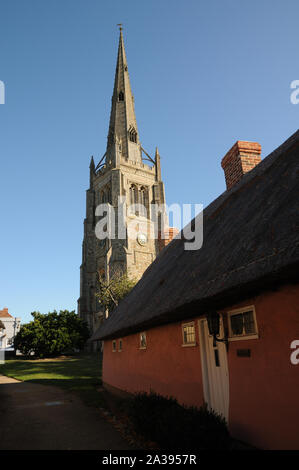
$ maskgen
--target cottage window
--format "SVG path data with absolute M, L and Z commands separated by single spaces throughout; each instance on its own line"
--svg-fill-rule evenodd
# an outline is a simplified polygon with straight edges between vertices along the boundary
M 228 312 L 229 338 L 230 340 L 243 339 L 252 339 L 258 337 L 257 325 L 255 311 L 254 307 L 245 307 L 245 308 L 232 311 Z
M 118 351 L 121 352 L 122 350 L 122 341 L 120 338 L 119 343 L 119 347 Z
M 194 322 L 190 322 L 182 325 L 183 345 L 184 346 L 192 346 L 196 345 L 195 331 L 195 327 Z
M 112 351 L 115 352 L 116 352 L 116 342 L 114 339 L 112 342 Z
M 146 349 L 147 345 L 146 338 L 146 332 L 142 332 L 141 334 L 140 332 L 140 349 Z

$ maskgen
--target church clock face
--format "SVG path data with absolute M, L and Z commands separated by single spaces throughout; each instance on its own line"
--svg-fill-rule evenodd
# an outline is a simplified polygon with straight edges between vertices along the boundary
M 147 237 L 145 233 L 141 232 L 139 232 L 137 236 L 137 240 L 140 245 L 143 246 L 147 243 Z

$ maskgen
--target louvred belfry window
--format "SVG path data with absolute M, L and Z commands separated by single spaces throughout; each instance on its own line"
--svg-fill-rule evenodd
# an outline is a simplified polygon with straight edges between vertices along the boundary
M 131 126 L 129 129 L 129 140 L 132 142 L 137 143 L 137 133 L 134 127 Z

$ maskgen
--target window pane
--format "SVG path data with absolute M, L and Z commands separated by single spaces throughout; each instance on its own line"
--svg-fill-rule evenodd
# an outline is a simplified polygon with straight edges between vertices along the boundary
M 187 343 L 187 332 L 185 327 L 183 330 L 183 339 L 184 343 Z
M 183 338 L 184 344 L 196 343 L 195 342 L 195 330 L 194 325 L 185 325 L 183 328 Z
M 218 349 L 214 349 L 215 362 L 215 366 L 218 367 L 220 367 L 219 353 Z
M 254 334 L 255 332 L 255 326 L 253 312 L 251 311 L 247 311 L 249 312 L 244 312 L 243 316 L 244 320 L 244 324 L 245 334 Z
M 233 335 L 242 335 L 243 333 L 243 314 L 241 313 L 242 314 L 233 315 L 230 317 L 231 321 L 231 327 Z

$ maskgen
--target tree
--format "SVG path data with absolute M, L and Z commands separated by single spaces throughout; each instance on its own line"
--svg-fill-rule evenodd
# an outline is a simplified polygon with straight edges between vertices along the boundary
M 86 323 L 76 315 L 74 311 L 63 310 L 58 313 L 56 311 L 45 314 L 38 312 L 32 312 L 33 320 L 26 324 L 22 325 L 14 340 L 14 348 L 25 355 L 33 354 L 37 357 L 47 357 L 56 356 L 75 349 L 82 349 L 89 336 L 88 328 Z
M 125 274 L 121 272 L 117 271 L 112 276 L 108 282 L 103 275 L 99 274 L 99 290 L 96 295 L 98 299 L 104 310 L 110 313 L 119 303 L 132 289 L 135 285 L 137 281 L 136 279 L 131 279 Z

